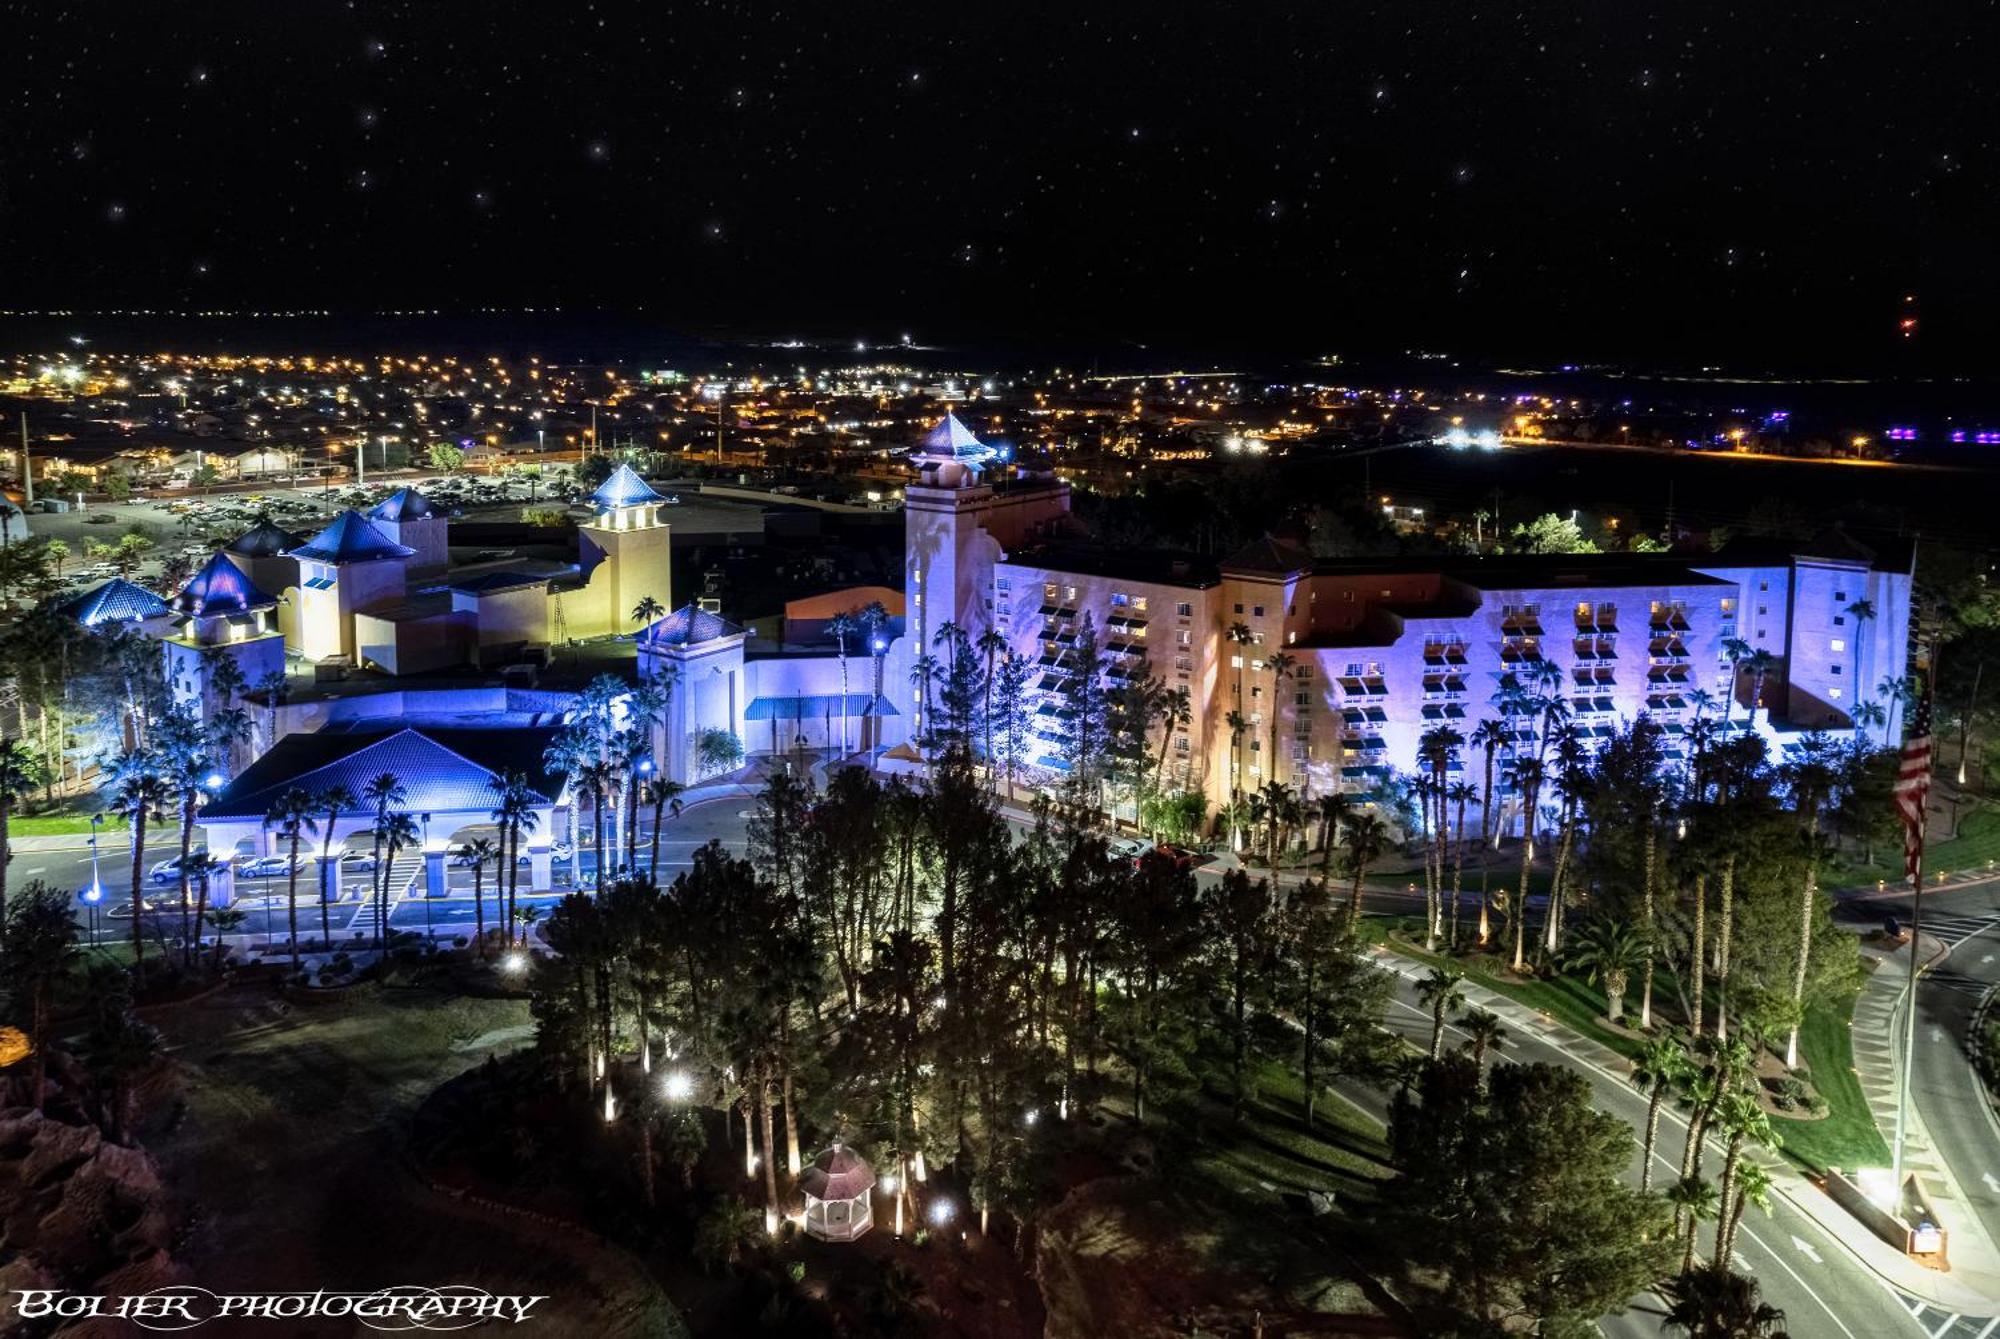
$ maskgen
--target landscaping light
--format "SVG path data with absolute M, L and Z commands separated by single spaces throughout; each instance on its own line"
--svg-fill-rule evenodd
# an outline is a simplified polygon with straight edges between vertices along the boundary
M 878 1177 L 878 1187 L 882 1193 L 889 1195 L 896 1195 L 899 1185 L 898 1177 L 893 1173 Z
M 955 1208 L 950 1200 L 941 1198 L 933 1202 L 928 1217 L 933 1226 L 943 1228 L 951 1223 L 955 1215 Z
M 226 778 L 218 772 L 211 772 L 205 779 L 203 784 L 209 789 L 218 790 L 226 784 Z
M 503 958 L 501 966 L 507 972 L 511 974 L 518 974 L 526 970 L 527 964 L 527 959 L 524 953 L 516 951 L 508 954 Z
M 1025 1114 L 1024 1119 L 1024 1123 L 1027 1127 L 1031 1128 L 1035 1126 L 1037 1122 L 1039 1113 L 1036 1109 L 1029 1109 Z
M 1857 1169 L 1853 1180 L 1870 1202 L 1886 1212 L 1895 1212 L 1900 1197 L 1893 1170 L 1878 1167 Z
M 676 1101 L 685 1101 L 691 1097 L 693 1090 L 692 1078 L 684 1072 L 676 1071 L 667 1075 L 663 1082 L 663 1092 L 668 1099 Z

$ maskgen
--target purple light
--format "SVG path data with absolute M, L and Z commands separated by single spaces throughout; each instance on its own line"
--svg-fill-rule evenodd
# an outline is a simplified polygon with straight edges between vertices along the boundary
M 1967 433 L 1963 430 L 1955 430 L 1950 435 L 1950 441 L 1954 443 L 1964 443 L 1967 439 Z
M 1917 441 L 1918 434 L 1916 428 L 1899 426 L 1889 428 L 1885 434 L 1888 439 L 1896 441 Z

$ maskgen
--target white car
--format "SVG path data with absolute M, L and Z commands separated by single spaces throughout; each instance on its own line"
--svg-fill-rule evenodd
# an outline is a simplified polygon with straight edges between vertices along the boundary
M 1114 839 L 1108 845 L 1107 850 L 1112 859 L 1120 861 L 1135 861 L 1156 847 L 1152 840 L 1140 837 Z
M 292 868 L 291 858 L 286 855 L 273 855 L 249 859 L 238 866 L 237 872 L 240 877 L 253 878 L 274 877 L 288 874 Z M 302 856 L 299 863 L 302 867 L 306 862 Z

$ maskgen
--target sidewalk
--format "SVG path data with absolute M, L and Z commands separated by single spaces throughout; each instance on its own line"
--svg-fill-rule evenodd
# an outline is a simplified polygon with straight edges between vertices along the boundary
M 1943 1274 L 1920 1265 L 1873 1234 L 1790 1163 L 1774 1152 L 1755 1148 L 1745 1152 L 1767 1170 L 1776 1193 L 1891 1288 L 1934 1307 L 1965 1316 L 1988 1316 L 2000 1311 L 2000 1258 L 1976 1231 L 1961 1239 L 1958 1214 L 1950 1215 L 1952 1271 Z M 1512 1029 L 1545 1040 L 1602 1077 L 1629 1086 L 1632 1066 L 1625 1058 L 1543 1014 L 1468 980 L 1461 985 L 1468 1003 L 1496 1014 Z M 1419 980 L 1428 970 L 1425 966 L 1379 946 L 1371 951 L 1381 966 L 1409 980 Z M 1925 1171 L 1926 1182 L 1941 1207 L 1946 1201 L 1943 1183 L 1935 1172 Z M 1685 1118 L 1670 1106 L 1662 1110 L 1663 1117 L 1685 1130 Z M 1709 1146 L 1719 1155 L 1722 1145 L 1711 1139 Z M 1857 1059 L 1861 1050 L 1857 1009 Z
M 1903 1013 L 1911 953 L 1918 945 L 1907 945 L 1884 956 L 1867 980 L 1855 1007 L 1852 1040 L 1856 1072 L 1878 1128 L 1892 1140 L 1897 1117 Z M 1920 1271 L 1932 1277 L 1954 1279 L 1977 1295 L 1977 1305 L 1989 1313 L 2000 1311 L 2000 1249 L 1990 1239 L 1951 1170 L 1936 1151 L 1916 1103 L 1909 1104 L 1904 1169 L 1919 1174 L 1949 1233 L 1950 1274 Z M 1921 938 L 1920 970 L 1927 970 L 1949 954 L 1949 946 L 1927 935 Z M 1947 1303 L 1960 1311 L 1972 1311 L 1962 1297 Z M 1908 1291 L 1929 1299 L 1922 1289 L 1898 1283 Z

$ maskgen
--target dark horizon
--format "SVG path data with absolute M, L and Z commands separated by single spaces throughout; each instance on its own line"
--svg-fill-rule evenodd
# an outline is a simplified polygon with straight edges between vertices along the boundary
M 1975 367 L 2000 271 L 1979 230 L 1996 148 L 1972 130 L 1981 80 L 1968 47 L 1881 12 L 1831 32 L 1824 21 L 1760 8 L 1721 25 L 1680 10 L 1557 19 L 1330 9 L 1230 24 L 1205 11 L 905 12 L 842 15 L 499 6 L 287 16 L 225 3 L 199 26 L 162 11 L 93 19 L 47 10 L 19 18 L 20 86 L 0 191 L 0 243 L 16 262 L 5 304 L 15 310 L 636 308 L 681 331 L 948 332 L 978 337 L 1340 352 L 1422 349 L 1580 362 L 1633 360 L 1888 372 Z M 1907 296 L 1920 321 L 1912 340 L 1899 334 Z

